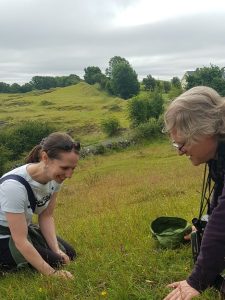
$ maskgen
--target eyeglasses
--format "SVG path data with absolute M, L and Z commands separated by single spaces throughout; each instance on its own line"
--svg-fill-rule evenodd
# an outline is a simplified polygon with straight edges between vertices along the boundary
M 179 144 L 174 141 L 172 142 L 172 146 L 176 148 L 177 150 L 182 152 L 182 148 L 184 147 L 185 143 L 181 144 Z
M 64 144 L 61 148 L 66 151 L 71 151 L 72 149 L 76 149 L 74 150 L 79 151 L 81 147 L 80 142 L 71 142 L 71 144 L 65 145 Z

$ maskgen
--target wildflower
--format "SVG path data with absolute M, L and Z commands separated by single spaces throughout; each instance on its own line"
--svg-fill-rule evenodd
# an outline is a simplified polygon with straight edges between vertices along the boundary
M 37 290 L 41 293 L 43 290 L 44 289 L 40 288 Z
M 101 296 L 104 297 L 108 296 L 107 295 L 107 292 L 105 290 L 101 292 Z

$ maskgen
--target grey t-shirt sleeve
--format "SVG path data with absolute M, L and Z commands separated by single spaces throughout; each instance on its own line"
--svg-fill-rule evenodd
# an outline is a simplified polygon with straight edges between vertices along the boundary
M 0 195 L 0 199 L 1 210 L 4 212 L 21 213 L 25 212 L 25 208 L 28 200 L 26 188 L 20 183 L 14 180 L 7 180 L 1 184 Z
M 58 192 L 61 188 L 62 184 L 59 184 L 55 182 L 55 185 L 54 192 Z

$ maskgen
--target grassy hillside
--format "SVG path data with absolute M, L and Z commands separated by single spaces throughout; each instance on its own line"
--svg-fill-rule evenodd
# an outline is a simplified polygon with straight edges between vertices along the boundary
M 73 281 L 66 281 L 53 278 L 46 278 L 30 271 L 26 271 L 7 275 L 1 279 L 0 298 L 7 300 L 93 300 L 98 299 L 121 300 L 162 300 L 169 290 L 165 287 L 168 283 L 186 278 L 192 269 L 191 250 L 189 244 L 176 250 L 163 250 L 159 248 L 151 237 L 149 229 L 150 221 L 161 215 L 179 216 L 190 220 L 197 215 L 200 196 L 201 182 L 203 171 L 203 167 L 193 167 L 186 157 L 178 157 L 168 142 L 156 142 L 149 146 L 130 149 L 126 151 L 103 156 L 90 157 L 80 162 L 78 169 L 72 178 L 66 182 L 59 194 L 55 215 L 58 231 L 62 235 L 75 246 L 78 256 L 76 261 L 66 268 L 76 276 Z M 197 299 L 219 299 L 219 295 L 215 291 L 209 290 Z
M 122 127 L 128 127 L 128 123 L 126 110 L 127 102 L 119 98 L 111 97 L 104 92 L 98 90 L 95 86 L 91 86 L 83 82 L 78 84 L 64 88 L 60 88 L 48 91 L 38 91 L 25 94 L 0 94 L 0 125 L 13 125 L 22 120 L 34 120 L 47 121 L 54 124 L 60 130 L 66 130 L 70 132 L 74 138 L 79 139 L 85 144 L 90 144 L 105 138 L 104 134 L 101 131 L 100 126 L 101 120 L 109 117 L 114 116 L 120 120 Z

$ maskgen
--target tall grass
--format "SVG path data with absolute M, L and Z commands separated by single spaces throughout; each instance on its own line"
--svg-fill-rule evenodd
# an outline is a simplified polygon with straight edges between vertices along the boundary
M 150 235 L 149 225 L 152 220 L 159 216 L 167 215 L 183 217 L 190 220 L 197 215 L 200 193 L 203 168 L 192 166 L 186 157 L 178 157 L 167 142 L 158 142 L 148 146 L 138 147 L 119 153 L 90 157 L 80 162 L 79 166 L 72 179 L 67 181 L 59 193 L 55 216 L 58 232 L 76 248 L 78 255 L 76 261 L 66 268 L 76 276 L 74 280 L 60 280 L 55 278 L 45 277 L 29 270 L 6 275 L 1 278 L 0 299 L 30 299 L 41 299 L 91 299 L 130 300 L 161 300 L 169 291 L 165 286 L 172 281 L 186 279 L 192 268 L 192 263 L 190 246 L 184 246 L 176 250 L 164 250 L 160 249 Z M 220 299 L 216 291 L 209 290 L 198 299 Z

